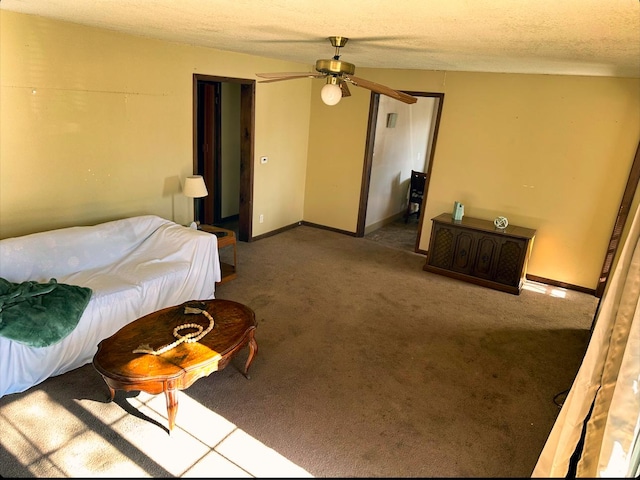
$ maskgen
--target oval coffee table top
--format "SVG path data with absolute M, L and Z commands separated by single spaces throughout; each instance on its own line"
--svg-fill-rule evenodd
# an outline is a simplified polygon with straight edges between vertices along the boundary
M 176 380 L 183 376 L 186 380 L 176 387 L 180 389 L 187 388 L 193 381 L 218 369 L 218 362 L 248 342 L 249 335 L 256 327 L 255 313 L 247 306 L 230 300 L 214 299 L 215 300 L 190 301 L 154 312 L 140 318 L 126 325 L 113 335 L 101 341 L 93 360 L 94 367 L 105 377 L 124 383 L 134 383 Z M 132 352 L 142 344 L 147 344 L 156 351 L 178 339 L 172 334 L 175 327 L 188 323 L 200 324 L 205 330 L 209 327 L 209 320 L 204 314 L 184 314 L 185 306 L 192 306 L 206 310 L 214 319 L 215 324 L 212 330 L 197 342 L 191 343 L 182 342 L 175 347 L 159 355 Z M 190 378 L 189 371 L 199 372 L 194 378 Z M 182 336 L 195 329 L 180 330 Z

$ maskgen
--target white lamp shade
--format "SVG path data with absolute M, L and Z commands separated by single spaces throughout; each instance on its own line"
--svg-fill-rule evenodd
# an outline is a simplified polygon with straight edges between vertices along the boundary
M 324 85 L 321 91 L 321 98 L 324 103 L 330 106 L 336 105 L 340 101 L 342 97 L 342 91 L 337 84 L 328 83 Z
M 195 176 L 190 176 L 185 179 L 183 190 L 183 194 L 188 197 L 197 198 L 206 197 L 208 193 L 203 177 L 200 175 L 193 175 Z

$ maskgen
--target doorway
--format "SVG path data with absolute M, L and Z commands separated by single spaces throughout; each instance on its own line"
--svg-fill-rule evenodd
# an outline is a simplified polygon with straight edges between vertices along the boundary
M 255 80 L 193 74 L 193 168 L 194 174 L 202 175 L 209 192 L 206 197 L 194 200 L 194 217 L 201 223 L 227 227 L 231 221 L 239 241 L 251 242 L 252 236 L 252 209 L 254 140 L 255 88 Z
M 407 92 L 419 98 L 416 104 L 408 105 L 372 92 L 371 97 L 358 220 L 356 236 L 360 237 L 375 231 L 386 232 L 381 235 L 382 243 L 386 242 L 385 237 L 399 235 L 406 242 L 407 234 L 411 235 L 412 250 L 417 253 L 427 254 L 419 248 L 424 214 L 444 97 L 443 93 Z M 420 209 L 420 217 L 410 225 L 405 225 L 403 216 L 406 211 L 411 170 L 423 171 L 427 176 L 423 204 Z

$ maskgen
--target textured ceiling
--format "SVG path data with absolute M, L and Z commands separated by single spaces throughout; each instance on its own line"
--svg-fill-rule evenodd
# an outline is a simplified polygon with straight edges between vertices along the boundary
M 331 58 L 335 52 L 326 38 L 334 34 L 351 39 L 341 52 L 341 59 L 360 67 L 605 76 L 640 77 L 640 0 L 387 0 L 194 0 L 0 0 L 0 9 L 41 16 L 165 40 L 287 60 L 308 64 L 310 70 L 317 59 Z

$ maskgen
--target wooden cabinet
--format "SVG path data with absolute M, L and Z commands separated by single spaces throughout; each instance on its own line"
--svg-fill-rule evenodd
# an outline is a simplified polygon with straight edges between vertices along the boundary
M 525 279 L 527 265 L 536 231 L 532 229 L 510 225 L 502 230 L 495 227 L 494 222 L 465 216 L 461 221 L 453 221 L 451 213 L 444 213 L 432 219 L 433 223 L 427 258 L 423 270 L 440 274 L 514 294 L 519 294 Z

